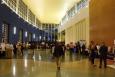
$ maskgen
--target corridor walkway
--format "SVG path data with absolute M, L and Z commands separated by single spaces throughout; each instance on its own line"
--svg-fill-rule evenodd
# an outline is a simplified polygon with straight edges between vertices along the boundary
M 34 54 L 34 57 L 31 52 L 32 51 L 25 51 L 25 56 L 23 58 L 19 57 L 18 57 L 14 59 L 0 59 L 0 77 L 115 77 L 115 70 L 111 68 L 107 67 L 109 68 L 103 69 L 105 68 L 99 69 L 98 67 L 98 60 L 96 60 L 96 64 L 97 66 L 95 67 L 90 66 L 90 61 L 89 63 L 88 59 L 78 55 L 77 56 L 73 55 L 70 59 L 68 52 L 65 57 L 65 58 L 62 63 L 61 69 L 60 71 L 56 69 L 56 65 L 54 61 L 51 56 L 50 52 L 47 50 L 36 50 Z

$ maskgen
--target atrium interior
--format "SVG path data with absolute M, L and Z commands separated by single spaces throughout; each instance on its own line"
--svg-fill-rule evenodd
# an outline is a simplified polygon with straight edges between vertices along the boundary
M 78 77 L 114 77 L 115 75 L 115 19 L 115 0 L 0 0 L 0 77 Z

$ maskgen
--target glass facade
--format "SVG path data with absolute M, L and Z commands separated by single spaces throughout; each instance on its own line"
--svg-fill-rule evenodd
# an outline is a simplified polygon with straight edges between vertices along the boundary
M 26 20 L 27 20 L 27 6 L 24 4 L 25 3 L 20 0 L 19 1 L 18 8 L 18 12 L 19 16 Z
M 42 25 L 42 29 L 49 34 L 46 36 L 49 37 L 50 37 L 50 41 L 56 41 L 57 39 L 57 35 L 56 35 L 58 31 L 57 30 L 59 24 L 55 24 L 47 23 L 43 23 Z M 49 41 L 49 38 L 45 39 Z M 45 35 L 46 34 L 42 35 L 45 36 Z M 49 36 L 49 35 L 50 35 L 51 36 Z
M 75 14 L 75 6 L 71 8 L 68 12 L 68 18 L 70 18 L 74 16 Z
M 79 12 L 77 11 L 79 11 L 83 8 L 87 6 L 88 6 L 88 2 L 90 1 L 87 0 L 81 0 L 75 4 L 71 9 L 67 11 L 67 14 L 63 17 L 61 22 L 60 25 L 62 25 L 72 17 L 76 14 Z
M 87 5 L 88 0 L 81 0 L 81 1 L 77 3 L 77 10 L 79 10 Z
M 2 41 L 7 42 L 9 41 L 9 37 L 8 39 L 9 33 L 9 24 L 5 23 L 3 23 L 2 28 Z
M 26 4 L 21 0 L 3 0 L 1 1 L 5 4 L 12 10 L 22 18 L 29 23 L 36 27 L 39 27 L 41 25 L 39 19 L 38 20 L 34 14 L 33 14 L 31 10 L 28 10 L 30 9 L 26 6 L 28 5 L 24 5 Z
M 61 25 L 66 21 L 68 20 L 68 16 L 66 15 L 62 18 Z
M 36 20 L 36 26 L 39 28 L 41 28 L 41 23 L 37 18 Z
M 28 20 L 30 23 L 31 24 L 35 25 L 35 15 L 30 11 L 32 10 L 28 10 Z
M 16 11 L 16 6 L 17 0 L 4 0 L 7 4 L 12 10 Z

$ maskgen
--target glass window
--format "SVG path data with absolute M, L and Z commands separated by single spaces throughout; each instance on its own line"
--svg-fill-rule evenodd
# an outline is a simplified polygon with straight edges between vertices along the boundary
M 22 1 L 24 0 L 4 0 L 9 7 L 14 11 L 17 13 L 18 13 L 19 16 L 25 20 L 29 19 L 28 20 L 28 22 L 33 25 L 36 25 L 37 27 L 40 26 L 40 21 L 39 20 L 35 18 L 35 16 L 32 12 L 32 11 L 28 9 L 27 5 Z M 36 24 L 35 22 L 36 19 Z M 18 2 L 18 1 L 19 1 L 20 2 Z M 18 7 L 17 5 L 18 4 Z
M 16 11 L 16 6 L 17 0 L 4 0 L 12 10 Z
M 8 3 L 9 0 L 3 0 L 7 3 Z
M 3 23 L 2 28 L 2 40 L 6 41 L 7 43 L 9 39 L 8 40 L 9 32 L 9 25 L 5 23 Z
M 68 17 L 67 19 L 67 15 L 65 15 L 62 19 L 62 25 L 66 20 L 67 22 Z
M 75 6 L 73 6 L 68 12 L 68 17 L 70 18 L 75 15 Z
M 27 20 L 27 7 L 22 0 L 19 0 L 18 13 L 23 19 Z
M 35 25 L 35 15 L 30 11 L 32 10 L 29 10 L 28 17 L 28 19 L 29 23 Z
M 36 21 L 36 26 L 39 27 L 41 26 L 41 24 L 39 20 L 37 18 Z

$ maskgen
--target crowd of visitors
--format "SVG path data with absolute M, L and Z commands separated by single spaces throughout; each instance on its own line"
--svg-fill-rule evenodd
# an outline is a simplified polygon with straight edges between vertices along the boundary
M 33 50 L 32 51 L 34 55 L 34 49 L 51 49 L 51 53 L 53 56 L 54 59 L 55 57 L 57 68 L 58 69 L 60 69 L 61 63 L 61 57 L 65 58 L 64 57 L 66 52 L 68 51 L 70 55 L 77 54 L 82 55 L 90 58 L 89 59 L 89 60 L 94 67 L 95 65 L 95 58 L 97 58 L 101 61 L 100 62 L 99 68 L 102 68 L 102 62 L 104 62 L 104 67 L 106 68 L 107 63 L 107 59 L 115 59 L 115 45 L 113 45 L 113 47 L 108 46 L 103 42 L 99 44 L 97 44 L 93 41 L 90 42 L 89 47 L 88 45 L 87 47 L 85 42 L 82 43 L 78 41 L 77 43 L 70 42 L 69 44 L 65 45 L 65 43 L 64 42 L 60 42 L 50 43 L 51 44 L 43 42 L 39 43 L 33 42 L 25 42 L 23 43 L 19 41 L 15 44 L 10 44 L 4 41 L 3 40 L 1 44 L 0 42 L 0 57 L 4 57 L 11 58 L 14 56 L 21 55 L 19 56 L 23 56 L 24 55 L 24 51 L 29 49 Z
M 57 66 L 58 69 L 58 65 L 60 69 L 60 57 L 64 56 L 65 52 L 68 51 L 70 55 L 77 54 L 89 57 L 89 61 L 90 61 L 92 66 L 96 66 L 95 63 L 95 59 L 98 58 L 100 62 L 99 67 L 100 68 L 102 68 L 102 63 L 104 63 L 104 68 L 106 68 L 107 64 L 107 59 L 113 59 L 111 60 L 115 59 L 115 45 L 112 47 L 107 46 L 104 42 L 102 42 L 99 44 L 97 44 L 93 41 L 91 41 L 89 45 L 90 46 L 86 46 L 86 43 L 82 43 L 82 44 L 79 42 L 75 43 L 75 45 L 72 41 L 71 43 L 64 46 L 64 44 L 58 43 L 55 44 L 52 48 L 53 54 L 56 60 Z

